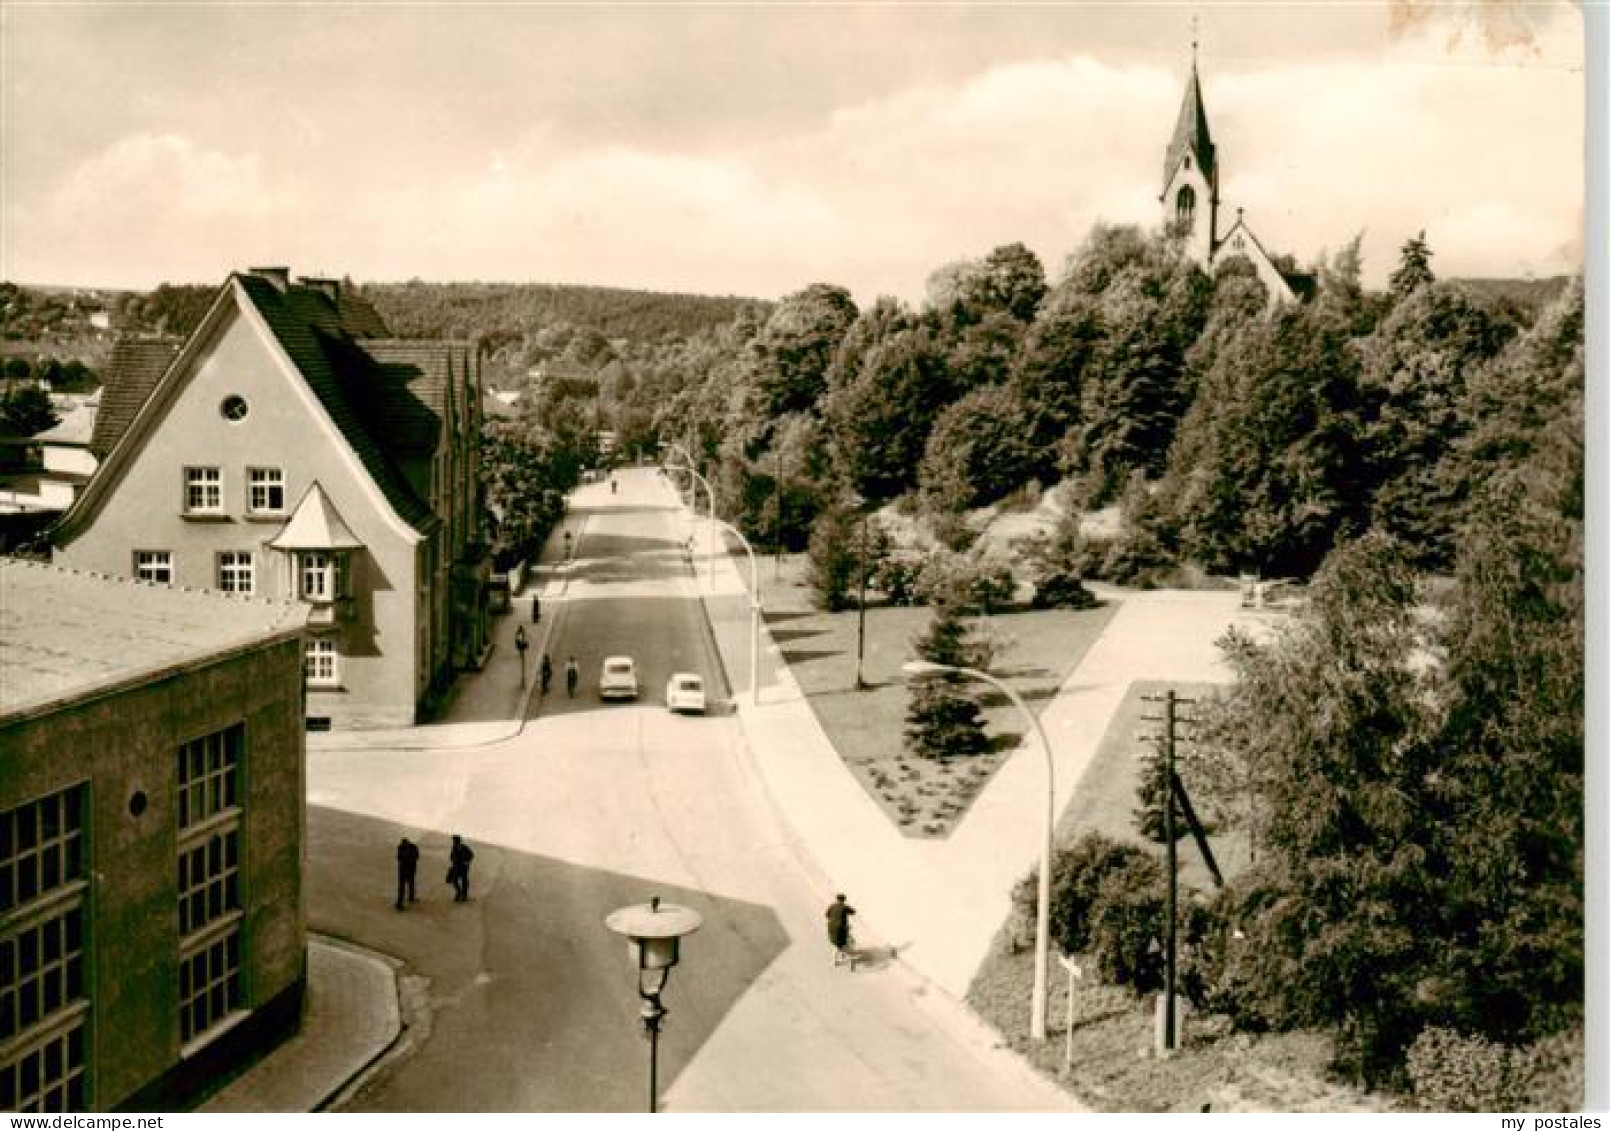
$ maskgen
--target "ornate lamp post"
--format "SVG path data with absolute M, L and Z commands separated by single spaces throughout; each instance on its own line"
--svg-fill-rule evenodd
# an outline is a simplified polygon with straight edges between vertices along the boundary
M 702 915 L 679 905 L 663 904 L 657 895 L 649 903 L 620 908 L 605 918 L 605 927 L 628 938 L 630 953 L 638 968 L 638 992 L 642 1002 L 640 1017 L 650 1044 L 649 1113 L 657 1113 L 657 1054 L 658 1036 L 667 1011 L 659 999 L 679 958 L 680 938 L 697 930 L 702 924 Z
M 1015 691 L 993 676 L 978 670 L 923 661 L 911 661 L 902 665 L 902 672 L 912 677 L 950 672 L 964 675 L 988 683 L 1007 696 L 1028 721 L 1035 733 L 1044 755 L 1046 768 L 1046 809 L 1038 883 L 1034 971 L 1031 1008 L 1031 1039 L 1045 1041 L 1048 990 L 1050 881 L 1053 837 L 1056 817 L 1054 771 L 1051 747 L 1038 719 Z

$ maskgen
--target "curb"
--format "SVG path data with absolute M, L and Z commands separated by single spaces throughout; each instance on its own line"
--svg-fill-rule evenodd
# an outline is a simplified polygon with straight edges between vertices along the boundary
M 519 714 L 507 731 L 487 737 L 455 742 L 417 736 L 415 732 L 444 724 L 427 724 L 421 727 L 405 728 L 398 732 L 402 737 L 397 741 L 378 742 L 320 743 L 308 746 L 309 753 L 349 753 L 382 750 L 410 752 L 479 749 L 501 744 L 521 735 L 529 719 L 531 702 L 540 682 L 534 677 L 528 681 L 519 703 Z M 542 634 L 536 645 L 536 654 L 541 655 L 566 612 L 562 603 L 558 610 L 543 623 Z M 591 514 L 582 515 L 572 544 L 570 557 L 563 560 L 566 565 L 573 560 L 583 541 Z M 559 581 L 556 594 L 561 600 L 568 590 L 570 580 L 567 572 Z M 350 731 L 345 734 L 356 735 L 375 732 Z M 489 655 L 496 650 L 495 642 L 488 650 Z
M 351 953 L 379 965 L 384 965 L 389 970 L 395 1028 L 389 1039 L 352 1073 L 312 1107 L 312 1113 L 324 1112 L 334 1103 L 343 1100 L 360 1088 L 375 1067 L 399 1047 L 407 1027 L 402 1020 L 401 996 L 397 983 L 397 972 L 401 963 L 397 960 L 347 940 L 330 936 L 309 934 L 310 943 L 315 939 L 324 945 Z

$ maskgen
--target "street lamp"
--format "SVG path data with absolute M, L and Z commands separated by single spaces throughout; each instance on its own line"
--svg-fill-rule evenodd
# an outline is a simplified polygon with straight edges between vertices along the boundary
M 702 915 L 679 905 L 663 904 L 657 895 L 649 903 L 620 908 L 606 917 L 605 928 L 628 938 L 630 954 L 638 967 L 638 992 L 642 1002 L 640 1017 L 650 1043 L 649 1113 L 657 1113 L 657 1054 L 658 1036 L 667 1011 L 661 1003 L 660 997 L 679 958 L 679 941 L 702 926 Z
M 1005 694 L 1031 724 L 1044 755 L 1046 770 L 1046 810 L 1038 884 L 1035 954 L 1031 1010 L 1031 1038 L 1038 1041 L 1046 1040 L 1046 1026 L 1049 962 L 1049 914 L 1052 847 L 1056 814 L 1055 803 L 1054 767 L 1051 747 L 1038 719 L 1029 709 L 1019 695 L 1003 682 L 982 671 L 918 660 L 902 664 L 902 672 L 911 677 L 946 673 L 954 673 L 974 678 L 989 684 Z
M 748 540 L 736 527 L 722 520 L 714 520 L 716 525 L 738 539 L 748 555 L 751 573 L 751 600 L 750 665 L 752 705 L 758 705 L 758 657 L 760 626 L 762 607 L 758 579 L 758 569 L 756 556 Z
M 705 489 L 707 498 L 707 521 L 712 527 L 715 522 L 714 515 L 714 500 L 713 491 L 704 477 L 691 466 L 668 465 L 674 469 L 687 471 Z M 706 573 L 708 577 L 714 572 L 709 555 L 709 544 L 713 539 L 713 530 L 709 530 L 707 536 Z M 693 501 L 693 514 L 697 516 L 697 488 L 692 491 Z M 673 444 L 672 447 L 680 451 L 680 445 Z
M 851 492 L 848 503 L 859 515 L 859 547 L 858 558 L 859 586 L 857 606 L 857 641 L 854 689 L 860 691 L 868 689 L 863 674 L 865 643 L 867 564 L 867 501 L 857 493 Z

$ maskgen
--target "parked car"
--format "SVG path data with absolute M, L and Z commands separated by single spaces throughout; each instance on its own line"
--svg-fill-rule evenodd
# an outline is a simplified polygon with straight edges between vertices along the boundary
M 699 675 L 684 672 L 673 674 L 666 685 L 666 705 L 671 712 L 685 711 L 702 714 L 706 708 L 706 698 L 703 680 Z
M 634 659 L 628 656 L 611 656 L 604 659 L 599 682 L 599 696 L 604 699 L 636 699 L 639 693 Z

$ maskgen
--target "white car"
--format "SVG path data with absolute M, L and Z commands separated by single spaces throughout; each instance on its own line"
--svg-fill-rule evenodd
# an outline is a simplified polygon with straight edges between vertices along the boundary
M 706 708 L 706 696 L 702 678 L 698 675 L 690 673 L 677 673 L 672 675 L 666 686 L 666 705 L 671 712 L 685 711 L 702 714 Z
M 604 699 L 636 699 L 639 693 L 634 660 L 628 656 L 611 656 L 604 659 L 599 682 L 599 696 Z

